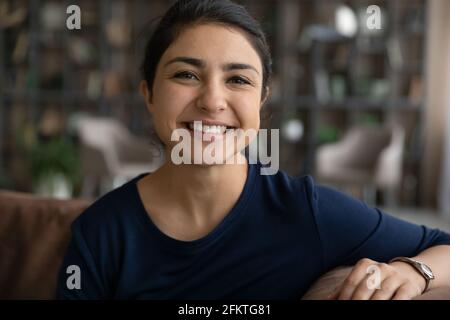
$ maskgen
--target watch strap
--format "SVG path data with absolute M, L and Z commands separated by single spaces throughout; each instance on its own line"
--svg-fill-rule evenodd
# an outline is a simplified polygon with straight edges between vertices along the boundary
M 428 289 L 431 282 L 434 278 L 434 276 L 430 276 L 425 273 L 421 266 L 423 263 L 413 259 L 406 257 L 396 257 L 389 261 L 389 263 L 396 262 L 396 261 L 408 263 L 410 265 L 419 273 L 422 275 L 426 282 L 424 289 L 422 293 L 426 292 Z M 427 266 L 430 271 L 431 269 Z

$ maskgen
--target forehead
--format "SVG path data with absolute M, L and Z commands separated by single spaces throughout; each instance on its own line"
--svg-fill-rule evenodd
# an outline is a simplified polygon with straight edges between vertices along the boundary
M 218 24 L 202 24 L 186 27 L 168 48 L 161 58 L 163 62 L 178 56 L 189 56 L 204 60 L 209 64 L 219 64 L 227 62 L 235 62 L 251 64 L 261 72 L 262 66 L 259 56 L 243 32 L 236 28 Z

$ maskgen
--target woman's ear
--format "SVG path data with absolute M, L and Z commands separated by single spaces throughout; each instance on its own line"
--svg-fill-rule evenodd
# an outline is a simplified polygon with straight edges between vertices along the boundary
M 262 108 L 267 101 L 271 93 L 270 88 L 269 86 L 266 86 L 265 94 L 261 102 L 260 108 Z
M 148 87 L 148 84 L 146 80 L 141 80 L 139 87 L 140 94 L 143 96 L 148 110 L 152 113 L 153 110 L 152 95 Z

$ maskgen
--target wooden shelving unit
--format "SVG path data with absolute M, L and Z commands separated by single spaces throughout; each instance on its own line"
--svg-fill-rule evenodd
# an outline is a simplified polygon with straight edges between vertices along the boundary
M 338 141 L 350 126 L 361 124 L 381 125 L 394 122 L 403 126 L 406 131 L 406 146 L 404 162 L 404 187 L 398 203 L 409 205 L 417 205 L 417 190 L 419 167 L 423 148 L 422 135 L 422 121 L 424 109 L 425 66 L 425 37 L 427 1 L 423 0 L 407 1 L 368 1 L 362 0 L 346 1 L 347 5 L 356 13 L 359 21 L 359 29 L 354 37 L 345 37 L 333 34 L 334 14 L 341 1 L 318 1 L 285 1 L 279 4 L 280 16 L 281 40 L 282 54 L 278 56 L 278 63 L 284 67 L 278 75 L 282 90 L 280 106 L 274 106 L 273 111 L 278 113 L 278 121 L 274 126 L 283 127 L 283 123 L 291 119 L 300 119 L 304 125 L 304 134 L 301 140 L 297 142 L 281 140 L 281 167 L 294 175 L 315 174 L 314 162 L 317 147 L 324 143 Z M 383 30 L 377 34 L 361 31 L 361 20 L 367 7 L 374 4 L 378 5 L 384 17 Z M 310 27 L 322 28 L 319 37 L 311 37 L 309 46 L 301 45 Z M 327 77 L 318 86 L 316 81 L 320 72 Z

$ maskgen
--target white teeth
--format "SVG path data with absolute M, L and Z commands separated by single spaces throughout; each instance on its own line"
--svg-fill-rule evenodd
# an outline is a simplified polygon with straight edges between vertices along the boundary
M 199 131 L 204 133 L 217 134 L 221 134 L 225 133 L 226 129 L 226 126 L 216 125 L 205 125 L 203 124 L 199 121 L 193 121 L 195 122 L 191 122 L 188 124 L 190 129 L 195 131 Z

